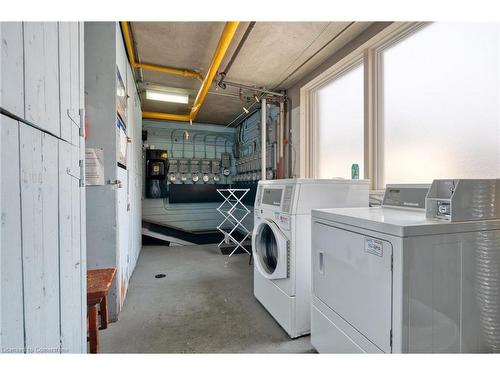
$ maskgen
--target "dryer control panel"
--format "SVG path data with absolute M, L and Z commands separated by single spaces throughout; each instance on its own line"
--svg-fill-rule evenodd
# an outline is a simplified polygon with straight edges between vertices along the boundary
M 387 185 L 384 196 L 382 206 L 386 207 L 425 210 L 425 199 L 430 186 L 427 184 L 402 184 L 398 185 Z
M 257 192 L 255 203 L 255 207 L 260 209 L 262 205 L 263 206 L 273 207 L 277 211 L 281 212 L 290 213 L 291 211 L 293 200 L 293 185 L 284 185 L 280 186 L 272 185 L 267 186 L 259 186 Z

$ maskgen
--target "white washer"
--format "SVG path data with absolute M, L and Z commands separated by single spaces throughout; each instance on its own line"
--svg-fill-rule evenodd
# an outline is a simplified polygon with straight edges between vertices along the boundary
M 259 181 L 254 208 L 254 228 L 252 238 L 254 258 L 254 295 L 292 338 L 310 333 L 310 253 L 311 209 L 321 207 L 351 207 L 368 206 L 369 184 L 367 180 L 352 180 L 332 179 L 328 180 L 298 179 Z
M 413 186 L 387 186 L 383 207 L 314 210 L 312 214 L 312 294 L 311 343 L 320 352 L 332 353 L 371 352 L 399 353 L 438 352 L 500 352 L 500 205 L 500 180 L 435 180 L 430 189 Z

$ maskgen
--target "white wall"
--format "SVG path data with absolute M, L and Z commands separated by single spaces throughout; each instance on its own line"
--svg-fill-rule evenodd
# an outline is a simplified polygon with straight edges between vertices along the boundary
M 141 247 L 141 221 L 142 141 L 141 142 L 142 118 L 140 103 L 131 68 L 128 62 L 119 25 L 115 22 L 85 22 L 86 94 L 87 117 L 86 122 L 87 137 L 86 147 L 104 148 L 104 172 L 105 186 L 87 186 L 88 268 L 117 267 L 117 274 L 111 292 L 109 303 L 110 321 L 116 320 L 124 302 L 129 281 L 134 269 Z M 117 166 L 117 156 L 118 140 L 116 126 L 116 69 L 118 69 L 126 87 L 128 97 L 127 134 L 130 139 L 127 152 L 127 170 Z M 120 184 L 107 183 L 120 180 Z
M 221 153 L 226 151 L 232 153 L 236 130 L 232 128 L 226 128 L 222 126 L 198 123 L 191 124 L 180 122 L 144 120 L 144 129 L 148 131 L 148 138 L 145 144 L 153 146 L 157 149 L 166 149 L 169 153 L 169 158 L 182 159 L 184 146 L 184 158 L 190 159 L 194 156 L 198 159 L 204 159 L 206 150 L 206 158 L 211 159 L 221 157 Z M 144 199 L 142 212 L 144 220 L 167 225 L 186 231 L 199 232 L 214 231 L 223 218 L 216 208 L 221 204 L 216 202 L 198 203 L 185 203 L 171 204 L 167 199 Z M 187 130 L 191 133 L 189 139 L 183 143 L 183 130 Z M 213 133 L 222 135 L 217 139 L 217 148 L 214 147 L 214 138 Z M 220 184 L 230 183 L 231 179 L 222 177 Z M 225 142 L 222 136 L 232 140 L 225 146 Z M 232 157 L 232 174 L 234 177 L 234 157 Z M 203 138 L 205 134 L 211 134 L 204 143 Z M 195 142 L 193 155 L 193 141 Z M 197 184 L 202 184 L 201 179 Z M 188 180 L 188 184 L 193 183 Z

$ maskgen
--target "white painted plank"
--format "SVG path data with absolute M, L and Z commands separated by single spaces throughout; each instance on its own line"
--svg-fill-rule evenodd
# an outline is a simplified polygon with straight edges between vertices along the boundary
M 1 47 L 0 62 L 0 106 L 4 108 L 17 116 L 24 117 L 24 102 L 23 69 L 23 51 L 22 22 L 0 22 L 0 43 Z
M 128 193 L 128 171 L 124 169 L 117 167 L 117 177 L 122 183 L 122 187 L 117 189 L 117 212 L 118 216 L 117 220 L 118 228 L 118 247 L 117 262 L 118 266 L 117 279 L 119 281 L 118 288 L 118 312 L 121 311 L 124 301 L 128 285 L 129 270 L 128 266 L 130 261 L 128 241 L 129 237 L 129 211 L 127 211 Z
M 75 145 L 79 146 L 80 142 L 80 108 L 84 108 L 84 103 L 81 103 L 81 98 L 84 97 L 83 77 L 83 73 L 81 73 L 80 68 L 83 69 L 83 60 L 79 59 L 82 54 L 83 56 L 83 42 L 80 38 L 80 24 L 77 22 L 70 22 L 70 36 L 71 48 L 70 52 L 71 64 L 71 100 L 70 111 L 72 119 L 72 126 L 71 143 Z
M 81 315 L 85 318 L 80 322 L 82 332 L 86 333 L 87 327 L 87 322 L 86 318 L 87 314 L 87 301 L 86 299 L 87 287 L 86 281 L 87 269 L 86 225 L 86 198 L 85 189 L 81 187 L 80 192 L 80 242 L 81 260 L 82 264 L 81 269 L 81 306 L 82 310 Z M 84 110 L 85 104 L 84 83 L 85 85 L 84 74 L 84 23 L 79 21 L 78 26 L 79 46 L 78 50 L 79 56 L 79 110 Z M 83 137 L 79 137 L 80 153 L 80 160 L 85 160 L 85 140 Z M 81 343 L 82 347 L 82 352 L 87 352 L 87 335 L 83 334 Z M 82 176 L 85 176 L 85 171 L 83 166 Z M 85 118 L 85 112 L 79 114 Z
M 79 125 L 79 121 L 80 95 L 80 56 L 79 52 L 80 47 L 79 32 L 79 26 L 78 22 L 72 22 L 69 24 L 70 34 L 70 72 L 71 70 L 70 79 L 71 86 L 70 97 L 70 112 L 75 124 Z
M 26 351 L 31 352 L 41 352 L 55 351 L 60 348 L 59 285 L 58 206 L 58 140 L 29 126 L 21 124 L 20 133 L 21 159 L 21 179 L 23 266 Z
M 1 206 L 0 259 L 0 352 L 24 352 L 23 294 L 22 283 L 21 217 L 19 158 L 19 126 L 18 122 L 10 118 L 0 115 L 0 148 L 1 172 L 0 185 L 1 196 L 0 200 Z
M 82 335 L 86 335 L 86 331 L 83 331 L 81 323 L 86 317 L 82 315 L 82 279 L 81 274 L 82 270 L 80 228 L 80 194 L 79 180 L 72 175 L 79 172 L 79 147 L 63 141 L 59 141 L 59 226 L 60 262 L 61 340 L 61 346 L 62 352 L 78 353 L 82 351 Z
M 59 22 L 59 63 L 60 85 L 60 103 L 61 109 L 60 113 L 61 123 L 61 138 L 78 145 L 79 127 L 79 103 L 80 99 L 79 70 L 79 27 L 77 22 Z
M 58 136 L 60 135 L 59 86 L 58 41 L 58 27 L 57 23 L 51 22 L 24 22 L 24 53 L 25 75 L 25 118 L 40 127 Z
M 70 109 L 71 105 L 71 40 L 70 22 L 58 22 L 59 30 L 59 65 L 60 87 L 60 137 L 65 140 L 69 141 L 71 140 L 72 126 L 71 113 Z

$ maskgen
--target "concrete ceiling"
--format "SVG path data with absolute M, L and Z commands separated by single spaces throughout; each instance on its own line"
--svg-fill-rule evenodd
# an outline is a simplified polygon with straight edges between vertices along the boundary
M 371 24 L 366 22 L 257 22 L 226 77 L 226 80 L 269 89 L 279 90 L 288 89 L 308 74 L 335 52 L 357 36 Z M 133 22 L 131 26 L 138 60 L 141 62 L 187 69 L 199 71 L 204 77 L 224 27 L 224 22 Z M 178 88 L 189 93 L 189 103 L 185 105 L 147 100 L 142 96 L 143 110 L 181 114 L 188 114 L 200 85 L 198 80 L 170 74 L 141 70 L 137 76 L 142 86 Z M 217 89 L 214 83 L 197 117 L 196 122 L 226 125 L 242 112 L 243 103 L 239 98 L 238 89 L 229 87 L 225 90 Z M 248 26 L 248 22 L 242 22 L 224 59 L 219 70 L 223 70 Z

